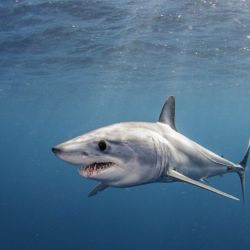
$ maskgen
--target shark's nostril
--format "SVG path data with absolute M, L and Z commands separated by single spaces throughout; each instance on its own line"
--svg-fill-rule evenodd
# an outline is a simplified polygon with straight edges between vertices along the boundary
M 52 151 L 53 153 L 57 154 L 61 152 L 62 150 L 58 148 L 54 147 L 53 146 Z

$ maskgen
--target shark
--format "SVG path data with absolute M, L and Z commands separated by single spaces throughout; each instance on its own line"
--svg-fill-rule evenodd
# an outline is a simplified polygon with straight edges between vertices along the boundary
M 239 200 L 239 198 L 218 189 L 209 185 L 208 178 L 216 176 L 221 176 L 230 173 L 236 173 L 240 179 L 243 201 L 245 196 L 245 175 L 247 167 L 247 163 L 250 147 L 250 140 L 245 154 L 242 160 L 238 163 L 234 163 L 200 145 L 182 134 L 176 129 L 175 122 L 175 96 L 170 96 L 165 103 L 160 114 L 158 122 L 122 122 L 96 129 L 57 145 L 52 148 L 53 153 L 62 160 L 74 165 L 78 166 L 79 174 L 83 177 L 97 181 L 98 183 L 88 196 L 93 196 L 106 189 L 111 187 L 120 188 L 124 188 L 152 183 L 170 183 L 177 182 L 186 183 L 234 200 Z

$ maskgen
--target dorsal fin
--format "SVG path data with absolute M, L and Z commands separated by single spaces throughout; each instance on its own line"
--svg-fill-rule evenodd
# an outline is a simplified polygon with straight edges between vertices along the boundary
M 173 129 L 176 130 L 175 121 L 175 100 L 174 96 L 169 96 L 163 107 L 159 118 L 159 122 L 167 124 Z

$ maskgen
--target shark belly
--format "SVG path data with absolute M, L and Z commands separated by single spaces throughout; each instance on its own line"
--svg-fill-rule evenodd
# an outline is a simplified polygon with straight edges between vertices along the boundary
M 198 164 L 185 165 L 181 164 L 174 168 L 177 171 L 190 178 L 197 180 L 202 180 L 206 179 L 210 177 L 217 176 L 217 175 L 220 176 L 224 174 L 228 173 L 227 167 L 218 166 L 215 164 L 210 164 L 208 161 L 206 165 L 196 165 Z

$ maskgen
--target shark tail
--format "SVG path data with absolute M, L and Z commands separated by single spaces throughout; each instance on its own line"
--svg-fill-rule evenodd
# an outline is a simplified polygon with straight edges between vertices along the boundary
M 239 164 L 241 167 L 241 168 L 237 173 L 239 176 L 241 184 L 242 196 L 244 202 L 245 200 L 245 172 L 247 168 L 247 164 L 250 148 L 250 138 L 249 141 L 247 149 L 245 154 L 243 158 Z

